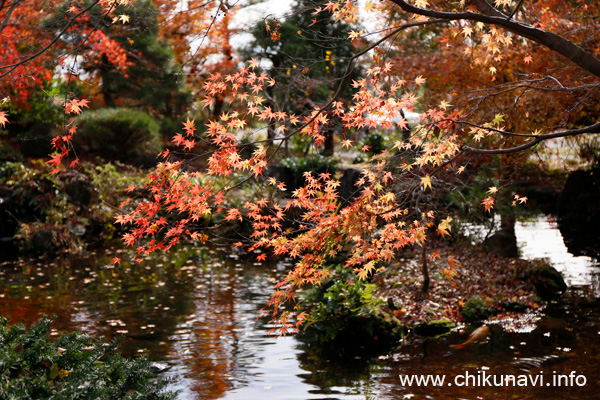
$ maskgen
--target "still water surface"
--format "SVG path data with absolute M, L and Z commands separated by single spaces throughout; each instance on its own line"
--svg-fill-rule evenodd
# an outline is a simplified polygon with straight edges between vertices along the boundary
M 77 258 L 52 261 L 22 261 L 0 267 L 0 314 L 29 325 L 43 314 L 58 316 L 53 327 L 60 331 L 77 329 L 106 337 L 123 336 L 122 349 L 128 355 L 146 353 L 152 359 L 170 366 L 166 373 L 180 377 L 173 389 L 180 391 L 180 399 L 455 399 L 597 399 L 600 392 L 600 268 L 593 259 L 569 256 L 553 220 L 542 217 L 516 225 L 523 258 L 550 258 L 564 274 L 571 287 L 561 300 L 548 306 L 542 315 L 536 316 L 522 329 L 492 324 L 489 342 L 458 351 L 448 346 L 463 341 L 468 334 L 458 332 L 436 339 L 427 339 L 409 336 L 393 351 L 367 359 L 363 357 L 333 358 L 314 353 L 294 337 L 275 338 L 265 335 L 270 326 L 256 318 L 277 278 L 288 268 L 283 263 L 260 267 L 242 259 L 228 249 L 202 249 L 183 247 L 174 253 L 148 260 L 141 264 L 112 267 L 109 260 L 124 251 L 116 247 Z M 507 374 L 531 377 L 528 386 L 493 387 L 485 385 L 485 374 L 499 377 Z M 400 376 L 438 374 L 446 379 L 442 387 L 403 385 Z M 578 377 L 585 385 L 556 386 L 552 380 L 562 374 Z M 468 374 L 475 377 L 469 386 L 458 386 Z

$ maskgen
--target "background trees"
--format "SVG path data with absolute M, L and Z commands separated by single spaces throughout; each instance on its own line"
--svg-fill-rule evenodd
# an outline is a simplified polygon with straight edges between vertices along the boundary
M 107 13 L 99 6 L 92 7 L 84 14 L 73 21 L 69 18 L 69 3 L 64 3 L 51 19 L 46 20 L 45 27 L 59 33 L 68 23 L 73 25 L 61 38 L 61 46 L 66 49 L 76 48 L 75 57 L 82 57 L 81 63 L 73 63 L 82 69 L 77 73 L 89 75 L 89 79 L 97 80 L 97 84 L 88 85 L 89 91 L 87 97 L 94 98 L 101 95 L 105 107 L 126 106 L 135 107 L 155 112 L 172 118 L 182 113 L 189 101 L 185 86 L 186 80 L 181 69 L 173 60 L 174 55 L 166 42 L 159 40 L 158 10 L 151 1 L 141 0 L 134 3 L 120 6 Z M 82 4 L 89 7 L 93 1 Z

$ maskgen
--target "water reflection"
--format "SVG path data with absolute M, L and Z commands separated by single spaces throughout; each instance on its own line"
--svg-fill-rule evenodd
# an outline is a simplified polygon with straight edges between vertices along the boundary
M 550 216 L 538 216 L 537 218 L 523 222 L 517 222 L 515 229 L 515 233 L 519 244 L 522 258 L 529 259 L 543 258 L 551 260 L 553 266 L 561 272 L 569 286 L 577 285 L 590 285 L 599 288 L 600 263 L 592 258 L 587 256 L 576 256 L 568 252 L 562 236 L 555 218 Z
M 106 337 L 123 336 L 122 348 L 127 355 L 146 353 L 154 360 L 166 363 L 169 367 L 166 373 L 181 377 L 173 389 L 180 390 L 180 399 L 399 399 L 403 398 L 452 399 L 530 399 L 595 398 L 600 388 L 598 369 L 600 362 L 600 304 L 598 300 L 598 265 L 589 259 L 569 256 L 556 240 L 558 236 L 554 222 L 542 219 L 517 225 L 516 229 L 523 256 L 529 258 L 549 257 L 566 275 L 571 287 L 561 300 L 550 305 L 530 333 L 509 332 L 499 325 L 492 325 L 490 341 L 458 352 L 448 345 L 464 341 L 466 334 L 455 333 L 438 339 L 426 339 L 409 336 L 403 344 L 389 353 L 369 359 L 363 355 L 341 360 L 315 351 L 291 337 L 277 338 L 266 336 L 268 326 L 256 318 L 258 310 L 263 307 L 278 275 L 284 273 L 286 264 L 257 266 L 228 251 L 182 247 L 177 251 L 133 265 L 111 266 L 108 260 L 124 251 L 116 247 L 101 253 L 50 262 L 22 261 L 0 267 L 0 313 L 28 325 L 44 314 L 57 315 L 55 328 L 62 331 L 77 329 Z M 585 387 L 468 387 L 462 386 L 424 387 L 402 385 L 400 374 L 443 374 L 448 380 L 465 373 L 480 374 L 484 371 L 488 374 L 514 374 L 543 375 L 551 380 L 552 371 L 562 374 L 575 371 L 588 379 Z

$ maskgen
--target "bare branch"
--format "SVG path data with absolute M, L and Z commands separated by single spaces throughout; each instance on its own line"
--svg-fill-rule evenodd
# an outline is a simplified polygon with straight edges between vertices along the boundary
M 31 55 L 16 63 L 4 66 L 0 66 L 0 70 L 9 70 L 0 75 L 0 79 L 6 76 L 15 70 L 19 66 L 25 64 L 30 61 L 38 57 L 42 54 L 49 50 L 62 36 L 71 26 L 76 19 L 98 4 L 100 0 L 94 0 L 88 7 L 84 9 L 80 12 L 72 17 L 63 29 L 45 46 L 37 52 Z
M 524 1 L 525 0 L 520 0 L 516 7 L 514 9 L 511 13 L 507 18 L 509 20 L 514 16 L 522 5 Z
M 463 151 L 479 154 L 509 154 L 522 151 L 532 147 L 546 140 L 556 138 L 574 136 L 580 135 L 585 133 L 600 134 L 600 122 L 583 128 L 564 131 L 546 134 L 536 135 L 534 139 L 522 145 L 504 149 L 478 149 L 468 146 L 463 146 Z M 512 135 L 519 136 L 532 136 L 528 135 L 511 133 Z
M 10 7 L 5 16 L 1 24 L 0 25 L 0 33 L 3 31 L 8 24 L 8 22 L 12 14 L 16 8 L 22 1 L 23 0 L 18 0 L 13 3 Z M 0 9 L 4 7 L 4 2 L 2 2 Z

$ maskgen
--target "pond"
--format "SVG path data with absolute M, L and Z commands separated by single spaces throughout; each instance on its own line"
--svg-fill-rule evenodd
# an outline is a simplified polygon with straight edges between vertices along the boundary
M 410 335 L 396 348 L 388 353 L 368 358 L 358 356 L 341 359 L 317 353 L 292 336 L 277 338 L 265 334 L 272 327 L 257 317 L 277 279 L 289 266 L 282 263 L 259 266 L 228 249 L 201 249 L 182 246 L 175 252 L 146 260 L 140 264 L 112 266 L 109 260 L 115 256 L 127 257 L 119 246 L 67 259 L 20 261 L 0 266 L 0 315 L 29 324 L 44 314 L 56 316 L 54 328 L 61 332 L 75 329 L 107 337 L 122 336 L 122 351 L 128 355 L 147 353 L 151 359 L 169 366 L 165 374 L 180 376 L 173 389 L 180 391 L 178 399 L 410 399 L 565 399 L 594 399 L 600 389 L 600 266 L 590 258 L 569 256 L 552 218 L 540 217 L 532 221 L 517 224 L 516 230 L 523 258 L 548 258 L 564 273 L 570 288 L 562 298 L 523 325 L 526 330 L 500 324 L 489 325 L 492 333 L 489 342 L 454 351 L 449 345 L 462 342 L 468 333 L 455 332 L 437 339 L 426 339 Z M 404 380 L 429 376 L 445 380 L 441 386 L 411 384 Z M 505 380 L 505 386 L 492 386 L 508 375 L 528 380 L 527 385 L 516 386 Z

